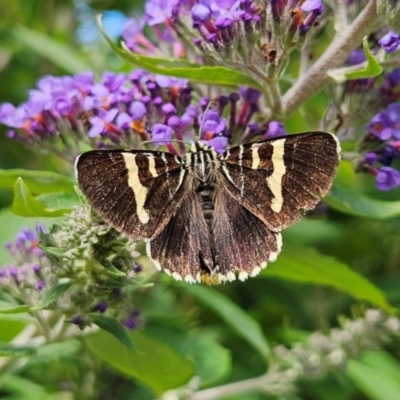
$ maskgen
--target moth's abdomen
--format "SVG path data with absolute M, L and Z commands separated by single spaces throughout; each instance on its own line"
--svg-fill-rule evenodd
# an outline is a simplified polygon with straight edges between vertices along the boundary
M 199 197 L 202 211 L 205 219 L 209 227 L 211 227 L 211 223 L 214 213 L 214 193 L 215 187 L 211 184 L 200 184 L 196 190 L 196 193 Z

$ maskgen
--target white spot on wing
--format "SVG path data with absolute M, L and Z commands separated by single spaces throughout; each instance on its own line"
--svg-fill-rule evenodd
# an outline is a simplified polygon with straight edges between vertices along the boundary
M 280 212 L 282 208 L 283 204 L 282 183 L 283 176 L 286 172 L 286 167 L 284 163 L 284 147 L 285 139 L 277 139 L 279 140 L 272 141 L 271 144 L 273 148 L 271 160 L 273 168 L 272 174 L 266 179 L 268 186 L 272 193 L 273 197 L 271 205 L 271 209 L 275 212 Z
M 173 272 L 171 276 L 176 280 L 178 281 L 182 281 L 183 279 L 181 275 L 177 272 Z
M 241 187 L 240 189 L 241 197 L 243 197 L 244 193 L 244 180 L 243 163 L 243 159 L 244 147 L 245 146 L 241 145 L 239 147 L 239 158 L 240 176 Z
M 248 277 L 248 273 L 243 271 L 239 273 L 238 279 L 241 281 L 245 281 Z
M 231 271 L 229 271 L 226 276 L 228 281 L 234 281 L 236 278 L 235 273 Z
M 128 184 L 132 189 L 134 193 L 136 205 L 136 212 L 138 216 L 139 221 L 143 224 L 145 224 L 149 221 L 150 217 L 148 213 L 144 208 L 144 204 L 147 197 L 148 189 L 142 185 L 139 179 L 139 169 L 136 163 L 136 155 L 127 152 L 123 152 L 122 155 L 124 159 L 126 167 L 128 171 Z
M 155 158 L 153 154 L 146 154 L 147 158 L 148 156 L 149 166 L 149 171 L 152 177 L 157 177 L 158 175 L 155 164 Z
M 251 147 L 252 151 L 252 164 L 251 168 L 254 169 L 258 169 L 260 163 L 259 150 L 259 145 L 255 144 Z

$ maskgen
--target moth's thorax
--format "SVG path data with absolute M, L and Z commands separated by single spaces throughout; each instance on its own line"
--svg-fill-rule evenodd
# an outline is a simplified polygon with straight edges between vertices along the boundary
M 203 183 L 207 182 L 212 183 L 214 179 L 215 174 L 215 170 L 219 167 L 220 161 L 217 152 L 213 148 L 208 146 L 201 142 L 198 141 L 193 143 L 189 152 L 185 156 L 185 165 L 187 169 L 193 173 L 195 179 L 199 181 L 199 183 Z

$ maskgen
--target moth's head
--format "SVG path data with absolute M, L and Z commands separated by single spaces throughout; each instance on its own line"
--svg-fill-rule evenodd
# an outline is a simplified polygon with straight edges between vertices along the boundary
M 214 148 L 205 144 L 204 142 L 200 141 L 196 141 L 192 143 L 190 150 L 191 153 L 195 154 L 201 152 L 207 152 L 212 153 L 213 156 L 217 158 L 218 154 Z

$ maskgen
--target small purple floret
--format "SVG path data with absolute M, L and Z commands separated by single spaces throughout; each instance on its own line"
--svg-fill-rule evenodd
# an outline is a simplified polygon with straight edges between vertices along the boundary
M 376 175 L 376 185 L 379 189 L 383 191 L 387 191 L 397 187 L 400 186 L 400 175 L 399 171 L 395 169 L 390 167 L 384 166 L 379 169 Z
M 389 31 L 386 35 L 379 40 L 378 43 L 387 53 L 391 53 L 399 49 L 400 49 L 400 36 L 397 32 Z

